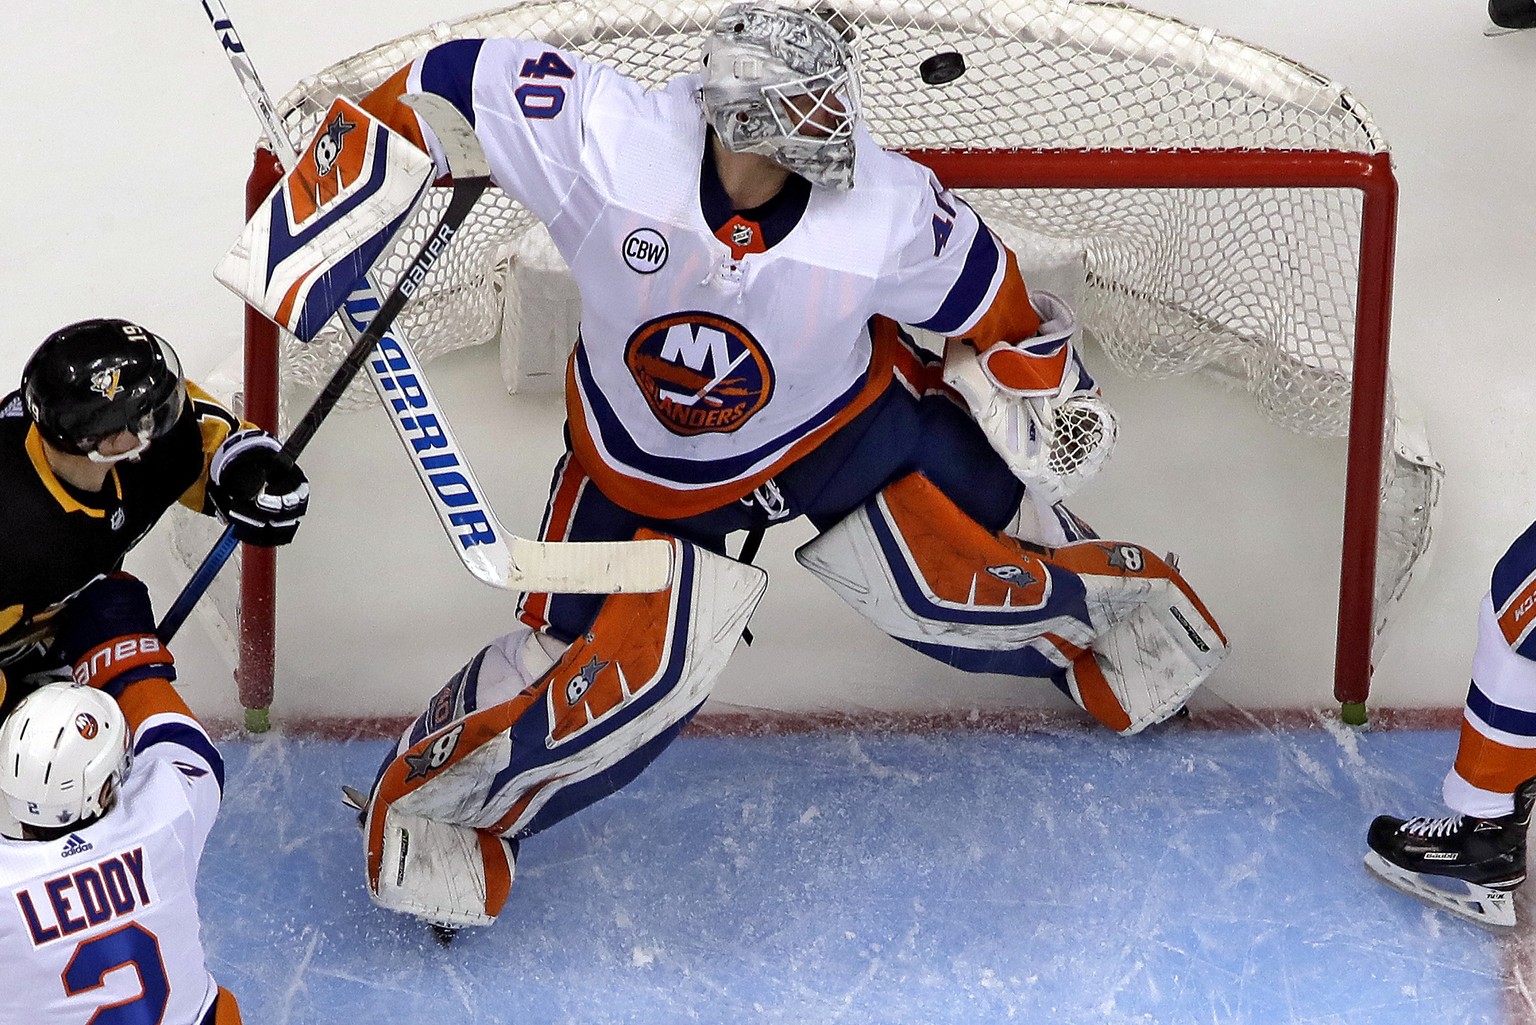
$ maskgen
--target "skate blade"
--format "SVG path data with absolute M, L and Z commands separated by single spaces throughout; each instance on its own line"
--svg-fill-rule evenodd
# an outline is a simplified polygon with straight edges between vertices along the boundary
M 1384 884 L 1437 909 L 1445 911 L 1479 926 L 1495 930 L 1512 929 L 1516 924 L 1514 889 L 1501 890 L 1449 878 L 1424 876 L 1393 865 L 1374 851 L 1365 854 L 1364 867 Z
M 357 812 L 357 824 L 360 829 L 366 829 L 367 803 L 367 797 L 359 790 L 348 785 L 342 785 L 343 800 L 344 806 Z

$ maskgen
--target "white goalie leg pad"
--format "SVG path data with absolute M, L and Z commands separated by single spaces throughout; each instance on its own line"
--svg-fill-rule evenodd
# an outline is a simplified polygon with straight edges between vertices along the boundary
M 707 699 L 766 590 L 767 576 L 762 569 L 679 542 L 679 575 L 670 591 L 612 597 L 587 635 L 575 643 L 540 682 L 538 705 L 528 711 L 542 724 L 543 748 L 536 755 L 515 750 L 507 767 L 517 770 L 483 805 L 472 821 L 511 836 L 523 830 L 561 791 L 605 773 L 686 717 Z
M 498 837 L 488 836 L 474 829 L 406 813 L 392 807 L 386 810 L 382 834 L 382 858 L 376 887 L 370 886 L 370 898 L 378 905 L 389 910 L 414 915 L 434 923 L 451 927 L 491 925 L 505 900 L 515 874 L 515 860 L 510 844 Z
M 1095 541 L 1066 546 L 1052 555 L 1079 575 L 1085 587 L 1085 596 L 1095 635 L 1088 653 L 1079 653 L 1067 675 L 1073 698 L 1120 734 L 1130 735 L 1167 718 L 1183 706 L 1229 652 L 1229 644 L 1217 623 L 1170 561 L 1159 558 L 1140 546 L 1129 542 Z M 1104 702 L 1106 686 L 1119 710 Z
M 485 850 L 486 843 L 521 833 L 556 794 L 615 767 L 682 720 L 706 699 L 767 586 L 764 571 L 673 539 L 679 572 L 668 591 L 613 595 L 605 601 L 588 633 L 557 655 L 529 636 L 514 633 L 485 653 L 486 672 L 508 680 L 494 685 L 477 672 L 478 701 L 466 702 L 451 683 L 432 702 L 443 711 L 386 766 L 371 795 L 365 842 L 370 892 L 382 896 L 386 878 L 384 859 L 392 820 L 380 813 L 400 813 L 407 824 L 422 820 L 463 830 L 459 851 L 472 852 L 469 841 L 477 836 L 494 897 L 499 855 Z M 428 896 L 392 895 L 392 902 L 442 902 L 435 890 Z M 529 685 L 512 687 L 541 666 L 548 668 Z M 417 885 L 409 872 L 396 888 Z M 423 884 L 437 885 L 429 872 Z
M 1026 664 L 996 670 L 1026 675 L 1051 675 L 1062 667 L 1061 655 L 1044 638 L 1049 634 L 1086 647 L 1093 635 L 1079 603 L 1060 600 L 1053 567 L 1013 539 L 990 532 L 972 520 L 921 474 L 912 474 L 887 486 L 872 500 L 798 549 L 796 559 L 888 635 L 916 645 L 973 652 L 1043 651 L 1051 663 L 1037 656 L 1033 670 Z

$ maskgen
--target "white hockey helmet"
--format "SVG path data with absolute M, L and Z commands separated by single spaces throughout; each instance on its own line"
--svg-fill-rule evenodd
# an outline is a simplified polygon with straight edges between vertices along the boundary
M 94 818 L 110 810 L 132 763 L 130 727 L 117 703 L 105 692 L 76 683 L 51 683 L 26 696 L 0 726 L 0 790 L 12 816 L 21 824 L 54 830 Z
M 857 68 L 852 49 L 834 24 L 814 13 L 756 0 L 726 6 L 704 43 L 701 100 L 707 120 L 727 150 L 762 154 L 816 184 L 844 190 L 853 186 L 854 130 L 860 115 Z

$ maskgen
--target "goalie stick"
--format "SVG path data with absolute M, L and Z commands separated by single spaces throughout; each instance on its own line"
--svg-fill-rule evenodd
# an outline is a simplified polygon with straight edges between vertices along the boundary
M 620 542 L 535 542 L 509 533 L 479 496 L 483 494 L 427 384 L 426 376 L 405 339 L 390 331 L 390 323 L 408 297 L 396 291 L 381 304 L 378 289 L 369 278 L 346 299 L 341 322 L 355 344 L 284 448 L 308 429 L 291 455 L 300 451 L 360 368 L 366 368 L 448 535 L 466 568 L 486 584 L 512 590 L 593 593 L 664 590 L 672 573 L 670 544 L 656 540 Z M 298 155 L 220 0 L 200 1 L 268 138 L 286 170 L 294 165 Z M 433 116 L 423 111 L 444 149 L 455 182 L 453 197 L 436 231 L 400 280 L 417 281 L 437 257 L 421 262 L 426 248 L 444 245 L 438 240 L 460 200 L 460 165 L 476 168 L 483 180 L 463 207 L 450 237 L 489 182 L 489 171 L 477 140 L 466 123 L 461 131 L 438 131 Z M 232 531 L 227 529 L 191 578 L 158 628 L 162 640 L 170 640 L 236 547 Z M 433 416 L 441 434 L 429 455 L 419 454 L 412 442 L 417 423 Z M 446 466 L 452 469 L 456 488 L 452 507 L 439 494 L 437 481 Z M 411 377 L 412 405 L 402 408 L 389 395 L 405 377 Z M 367 357 L 378 343 L 388 340 L 388 353 L 371 362 Z M 386 318 L 386 307 L 399 295 L 399 302 Z M 322 409 L 320 404 L 333 389 L 335 394 Z M 450 106 L 446 108 L 462 123 L 462 116 Z M 466 516 L 474 521 L 466 535 Z

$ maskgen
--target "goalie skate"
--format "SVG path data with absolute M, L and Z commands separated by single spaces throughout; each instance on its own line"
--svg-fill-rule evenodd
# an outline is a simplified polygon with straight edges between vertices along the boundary
M 1381 815 L 1373 821 L 1368 834 L 1369 853 L 1365 856 L 1365 867 L 1382 882 L 1414 898 L 1485 927 L 1510 928 L 1516 924 L 1514 893 L 1526 876 L 1525 857 L 1526 835 L 1536 794 L 1536 777 L 1523 783 L 1515 792 L 1515 810 L 1507 816 L 1489 819 L 1462 816 L 1402 819 Z

